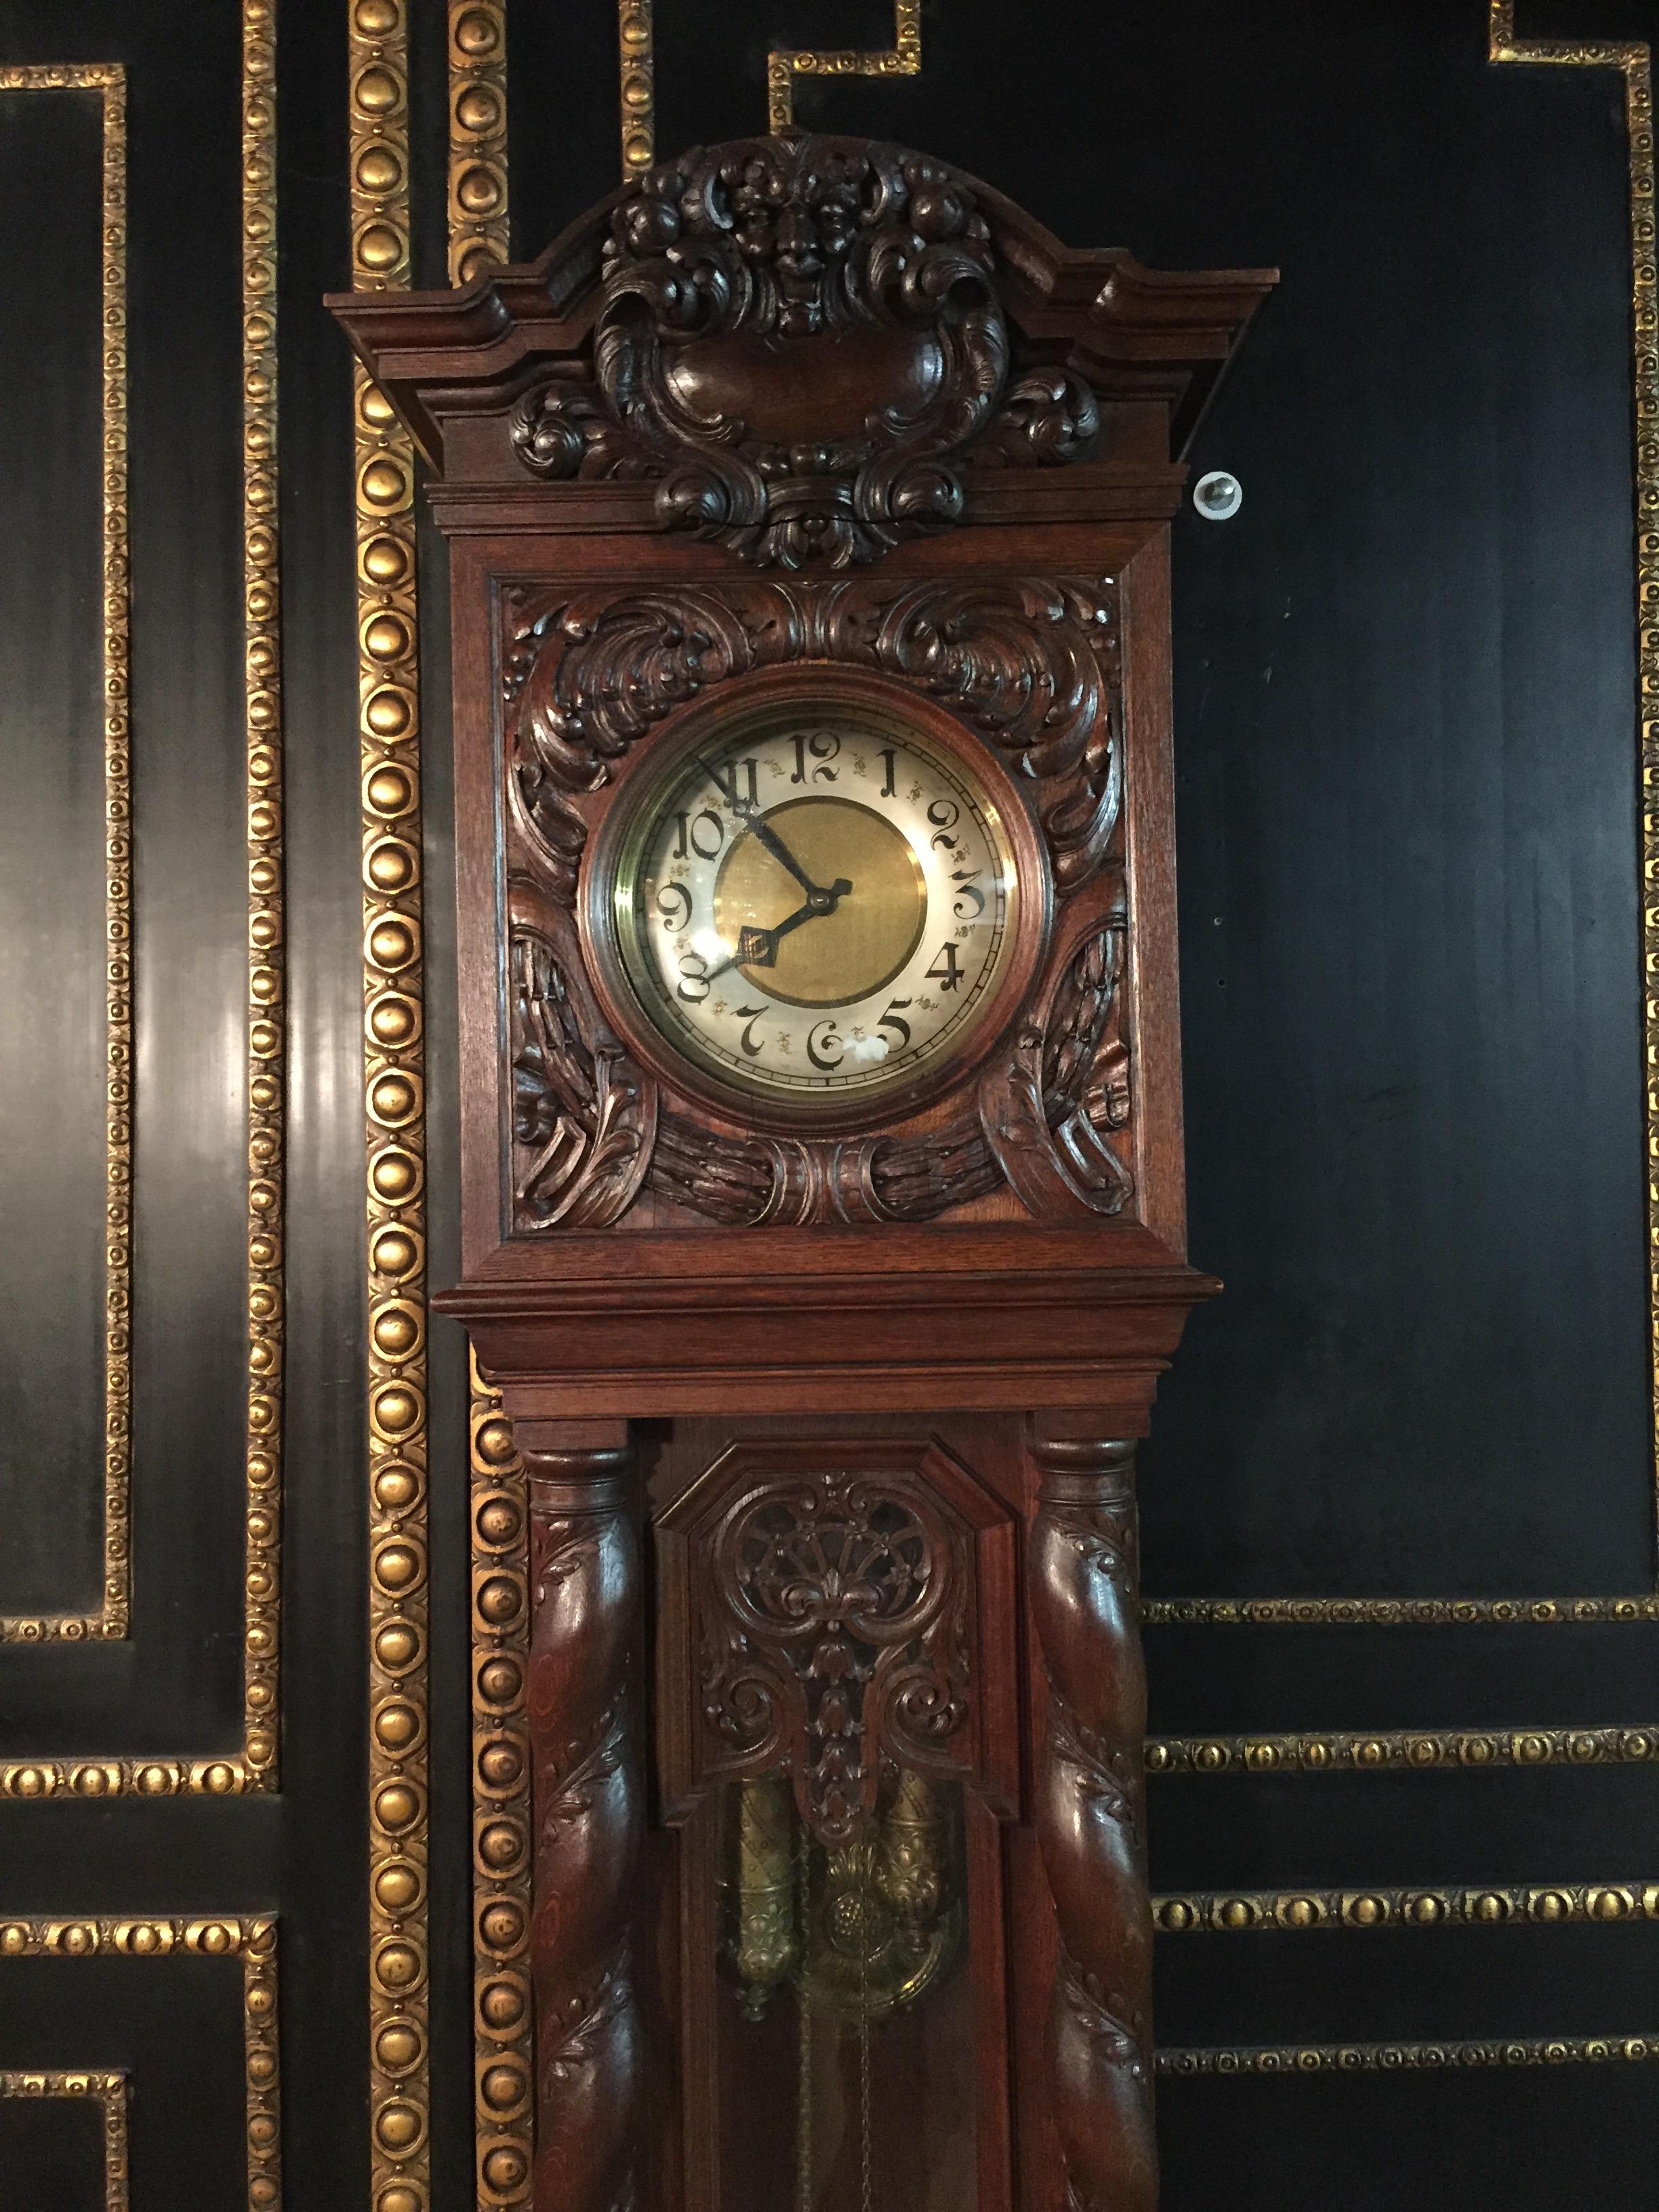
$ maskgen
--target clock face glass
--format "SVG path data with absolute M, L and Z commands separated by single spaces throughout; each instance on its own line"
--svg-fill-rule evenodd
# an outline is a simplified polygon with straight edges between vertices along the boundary
M 703 740 L 676 748 L 655 775 L 644 771 L 609 889 L 617 939 L 635 997 L 665 1041 L 728 1090 L 782 1104 L 823 1105 L 911 1085 L 959 1048 L 988 1012 L 1012 952 L 1019 890 L 1013 848 L 995 802 L 961 762 L 902 720 L 854 705 L 776 703 L 709 729 Z

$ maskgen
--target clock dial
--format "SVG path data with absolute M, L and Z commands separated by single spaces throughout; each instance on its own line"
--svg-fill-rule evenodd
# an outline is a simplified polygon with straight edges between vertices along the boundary
M 855 1100 L 914 1082 L 964 1042 L 988 1012 L 1012 951 L 1020 887 L 1008 830 L 984 785 L 951 753 L 901 720 L 859 707 L 775 702 L 676 749 L 634 797 L 608 894 L 623 967 L 643 1012 L 668 1044 L 727 1089 L 784 1104 Z

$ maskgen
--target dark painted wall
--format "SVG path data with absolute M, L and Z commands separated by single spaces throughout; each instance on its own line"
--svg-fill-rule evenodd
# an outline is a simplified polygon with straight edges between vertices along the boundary
M 1645 1336 L 1635 738 L 1627 146 L 1615 72 L 1492 68 L 1481 0 L 933 0 L 918 81 L 804 86 L 808 123 L 881 131 L 949 156 L 1079 241 L 1122 243 L 1169 266 L 1277 263 L 1284 280 L 1200 437 L 1199 465 L 1240 476 L 1236 522 L 1177 526 L 1177 749 L 1193 1251 L 1227 1293 L 1195 1321 L 1145 1454 L 1147 1584 L 1153 1595 L 1609 1595 L 1651 1588 L 1653 1432 Z M 15 0 L 0 29 L 0 59 L 124 58 L 132 70 L 134 755 L 141 975 L 133 1641 L 101 1649 L 0 1647 L 0 1754 L 206 1750 L 234 1743 L 240 1722 L 240 813 L 236 40 L 234 14 L 151 0 Z M 282 0 L 282 396 L 292 1010 L 284 1786 L 279 1801 L 0 1806 L 0 1913 L 279 1909 L 288 2198 L 301 2212 L 365 2205 L 359 969 L 349 371 L 319 301 L 346 272 L 345 25 L 334 0 Z M 96 1574 L 98 1037 L 95 413 L 90 102 L 47 113 L 0 94 L 0 1609 L 80 1601 Z M 1395 2205 L 1638 2208 L 1659 2166 L 1659 2076 L 1646 2068 L 1203 2082 L 1166 2087 L 1163 2111 L 1171 2212 Z M 1651 1771 L 1171 1779 L 1154 1784 L 1154 1881 L 1162 1888 L 1634 1879 L 1656 1874 Z M 1167 2043 L 1632 2033 L 1655 2027 L 1653 1927 L 1169 1938 L 1160 1943 L 1158 2027 Z M 1153 1725 L 1162 1732 L 1659 1720 L 1652 1689 L 1657 1628 L 1158 1629 L 1152 1633 Z M 0 1961 L 0 2065 L 132 2064 L 136 2211 L 241 2203 L 235 1980 L 229 1967 Z M 434 1341 L 434 2172 L 442 2212 L 470 2202 L 464 1454 L 459 1344 Z M 611 0 L 510 0 L 514 234 L 532 252 L 606 190 L 617 166 Z M 885 44 L 888 0 L 658 0 L 659 146 L 758 127 L 765 51 L 791 43 Z M 453 1269 L 453 1010 L 446 964 L 441 564 L 424 573 L 434 1282 Z M 82 2114 L 54 2134 L 0 2110 L 0 2192 L 90 2205 L 96 2147 Z M 414 87 L 419 261 L 442 269 L 443 9 L 422 0 Z M 1659 13 L 1630 0 L 1534 0 L 1522 33 L 1649 37 Z

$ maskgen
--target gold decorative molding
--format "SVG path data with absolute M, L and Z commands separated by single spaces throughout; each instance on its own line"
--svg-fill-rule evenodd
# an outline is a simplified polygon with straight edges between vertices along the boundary
M 356 368 L 354 396 L 363 897 L 368 1422 L 370 2202 L 375 2212 L 427 2212 L 430 2203 L 428 1948 L 428 1403 L 418 654 L 413 445 L 378 387 Z M 349 130 L 353 289 L 404 289 L 410 280 L 407 0 L 350 0 Z
M 128 492 L 127 192 L 126 80 L 123 64 L 110 63 L 0 67 L 0 91 L 96 91 L 101 100 L 102 599 L 106 1022 L 103 1530 L 100 1603 L 96 1613 L 0 1617 L 0 1643 L 125 1639 L 131 1621 L 131 1311 L 132 1264 L 132 979 L 133 945 L 130 696 L 131 611 Z
M 1656 272 L 1656 208 L 1650 48 L 1643 41 L 1516 40 L 1513 0 L 1489 0 L 1489 58 L 1492 63 L 1615 69 L 1623 76 L 1628 152 L 1634 416 L 1634 493 L 1637 568 L 1635 607 L 1640 721 L 1639 766 L 1645 1092 L 1650 1363 L 1654 1392 L 1656 1540 L 1659 1543 L 1659 272 Z
M 277 2026 L 277 1923 L 270 1916 L 191 1917 L 0 1917 L 0 1960 L 46 1957 L 73 1959 L 117 1956 L 158 1960 L 181 1954 L 242 1960 L 246 2182 L 248 2212 L 277 2212 L 281 2203 L 280 2096 Z M 89 2081 L 121 2081 L 120 2075 L 87 2076 Z M 125 2165 L 125 2112 L 122 2130 L 122 2164 Z
M 1234 1598 L 1148 1600 L 1142 1607 L 1143 1626 L 1542 1626 L 1659 1620 L 1659 1595 L 1636 1595 L 1625 1596 L 1564 1598 L 1370 1598 L 1352 1597 Z
M 447 264 L 451 284 L 464 287 L 508 258 L 507 133 L 505 0 L 448 0 L 448 94 L 449 109 Z
M 277 355 L 275 0 L 242 0 L 242 423 L 248 987 L 246 1020 L 247 1224 L 244 1691 L 243 1753 L 234 1765 L 240 1789 L 276 1789 L 279 1741 L 280 1554 L 284 1331 L 283 1195 L 285 1158 L 286 994 L 277 449 Z M 216 1793 L 225 1760 L 178 1761 L 182 1786 Z M 148 1774 L 156 1762 L 120 1762 Z
M 0 2099 L 95 2100 L 100 2108 L 103 2154 L 103 2212 L 128 2212 L 130 2164 L 126 2076 L 118 2071 L 24 2071 L 0 2070 Z
M 477 2193 L 480 2212 L 528 2201 L 533 2148 L 533 2012 L 527 1965 L 532 1902 L 531 1770 L 526 1707 L 530 1617 L 527 1499 L 524 1469 L 497 1392 L 487 1383 L 470 1353 L 475 2108 Z
M 643 174 L 653 164 L 655 122 L 653 0 L 618 0 L 621 159 L 623 179 Z
M 1656 268 L 1656 213 L 1650 47 L 1638 40 L 1517 40 L 1513 0 L 1488 0 L 1488 58 L 1491 63 L 1618 70 L 1624 78 L 1628 156 L 1632 337 L 1632 387 L 1636 427 L 1633 483 L 1637 542 L 1636 619 L 1640 714 L 1639 790 L 1642 827 L 1643 959 L 1650 1358 L 1654 1393 L 1655 1459 L 1652 1474 L 1656 1583 L 1659 1579 L 1659 271 Z M 1149 1601 L 1143 1615 L 1147 1625 L 1455 1625 L 1659 1619 L 1659 1598 L 1644 1595 L 1569 1599 L 1432 1600 L 1232 1598 Z
M 1161 2076 L 1306 2075 L 1328 2072 L 1427 2071 L 1548 2066 L 1569 2063 L 1644 2063 L 1659 2059 L 1659 2035 L 1571 2038 L 1170 2049 L 1157 2053 L 1156 2070 Z
M 769 131 L 776 134 L 794 127 L 793 90 L 795 77 L 805 76 L 907 76 L 919 75 L 921 66 L 921 0 L 895 0 L 895 44 L 887 50 L 819 50 L 775 49 L 767 57 Z
M 1615 1726 L 1469 1730 L 1398 1730 L 1152 1738 L 1145 1746 L 1148 1774 L 1322 1773 L 1640 1764 L 1659 1761 L 1659 1727 Z
M 1317 1929 L 1364 1930 L 1398 1926 L 1422 1929 L 1455 1925 L 1558 1925 L 1581 1922 L 1611 1925 L 1659 1919 L 1659 1882 L 1408 1887 L 1301 1888 L 1279 1892 L 1227 1891 L 1157 1895 L 1152 1900 L 1154 1927 L 1163 1933 L 1306 1932 Z
M 0 1761 L 0 1796 L 237 1794 L 276 1788 L 279 1740 L 280 1545 L 284 1315 L 283 1225 L 286 1046 L 278 493 L 275 0 L 241 0 L 241 255 L 245 797 L 248 897 L 245 1068 L 246 1088 L 246 1348 L 242 1743 L 235 1752 L 198 1757 L 46 1756 Z M 130 1628 L 132 921 L 129 701 L 131 629 L 127 491 L 125 84 L 119 64 L 0 69 L 0 88 L 98 88 L 103 95 L 103 501 L 108 1112 L 106 1148 L 106 1340 L 104 1601 L 100 1614 L 0 1620 L 0 1642 L 125 1638 Z

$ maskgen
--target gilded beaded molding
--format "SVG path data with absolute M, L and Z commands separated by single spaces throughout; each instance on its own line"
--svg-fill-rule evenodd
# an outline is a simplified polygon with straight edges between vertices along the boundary
M 1659 1919 L 1659 1884 L 1654 1883 L 1593 1883 L 1291 1890 L 1280 1892 L 1223 1891 L 1155 1896 L 1152 1902 L 1155 1929 L 1170 1934 L 1374 1929 L 1390 1926 L 1425 1929 L 1453 1925 L 1559 1925 L 1571 1923 L 1628 1923 Z
M 368 1412 L 370 2200 L 378 2212 L 425 2212 L 430 2203 L 428 1947 L 428 1470 L 419 714 L 413 446 L 383 395 L 359 366 L 353 373 L 362 828 Z M 349 128 L 353 289 L 404 289 L 410 278 L 408 19 L 405 0 L 350 0 Z
M 125 68 L 112 63 L 0 67 L 0 91 L 96 91 L 101 100 L 101 501 L 103 765 L 105 834 L 105 1195 L 103 1523 L 100 1601 L 96 1613 L 0 1617 L 0 1643 L 125 1639 L 131 1616 L 131 1312 L 132 1264 L 132 908 L 130 690 L 131 658 L 127 289 L 127 137 Z
M 771 50 L 767 58 L 769 130 L 775 134 L 793 127 L 793 88 L 796 77 L 805 76 L 907 76 L 919 75 L 921 65 L 921 0 L 895 0 L 895 43 L 887 50 Z
M 26 2071 L 0 2070 L 0 2099 L 94 2100 L 100 2106 L 102 2139 L 104 2212 L 128 2212 L 130 2165 L 126 2075 L 118 2071 Z
M 242 0 L 241 120 L 242 514 L 244 557 L 244 694 L 248 972 L 244 1034 L 247 1125 L 243 1728 L 240 1750 L 218 1756 L 34 1758 L 0 1761 L 0 1796 L 26 1799 L 58 1795 L 238 1794 L 276 1787 L 279 1735 L 280 1506 L 284 1328 L 283 1228 L 286 1042 L 276 428 L 275 0 Z M 132 942 L 129 698 L 131 639 L 127 493 L 125 87 L 120 64 L 0 70 L 0 88 L 98 88 L 103 95 L 104 604 L 108 1112 L 104 1601 L 100 1614 L 0 1620 L 0 1642 L 124 1638 L 130 1630 L 131 1057 Z
M 1143 1626 L 1542 1626 L 1659 1620 L 1659 1595 L 1639 1594 L 1628 1596 L 1513 1599 L 1289 1597 L 1147 1600 L 1142 1608 Z
M 1527 2039 L 1171 2049 L 1158 2052 L 1155 2069 L 1159 2076 L 1258 2075 L 1375 2071 L 1430 2071 L 1534 2067 L 1575 2063 L 1646 2063 L 1659 2060 L 1659 2035 L 1588 2038 Z
M 1655 1392 L 1654 1530 L 1659 1571 L 1659 269 L 1656 269 L 1656 214 L 1650 48 L 1643 41 L 1517 40 L 1513 0 L 1488 0 L 1488 59 L 1494 64 L 1617 69 L 1624 77 L 1628 150 L 1632 324 L 1632 386 L 1636 427 L 1633 488 L 1637 533 L 1637 628 L 1640 730 L 1639 775 L 1642 830 L 1644 1006 L 1650 1346 Z M 1398 1622 L 1465 1625 L 1493 1622 L 1629 1621 L 1659 1618 L 1659 1598 L 1647 1595 L 1552 1600 L 1179 1599 L 1147 1603 L 1144 1616 L 1147 1625 L 1394 1625 Z
M 618 22 L 621 161 L 623 179 L 642 175 L 652 167 L 655 157 L 654 52 L 653 0 L 618 0 Z
M 160 1960 L 179 1954 L 240 1959 L 242 1963 L 245 2099 L 248 2212 L 276 2212 L 281 2204 L 280 2095 L 277 2025 L 277 1925 L 274 1917 L 230 1917 L 0 1918 L 0 1960 L 28 1958 L 78 1959 L 115 1956 Z M 21 2078 L 121 2083 L 120 2075 L 48 2075 Z M 124 2205 L 126 2157 L 124 2095 L 120 2143 L 124 2193 L 118 2202 Z
M 1467 1730 L 1409 1730 L 1153 1738 L 1146 1743 L 1146 1765 L 1148 1774 L 1326 1773 L 1651 1763 L 1659 1759 L 1659 1727 L 1613 1726 L 1584 1728 Z
M 487 1383 L 470 1353 L 473 1830 L 475 2122 L 477 2191 L 480 2212 L 526 2203 L 531 2186 L 533 2149 L 533 2015 L 528 1954 L 532 1907 L 531 1768 L 526 1705 L 530 1619 L 527 1498 L 525 1472 L 497 1392 Z
M 507 138 L 505 0 L 448 0 L 448 273 L 452 285 L 466 285 L 508 258 Z

